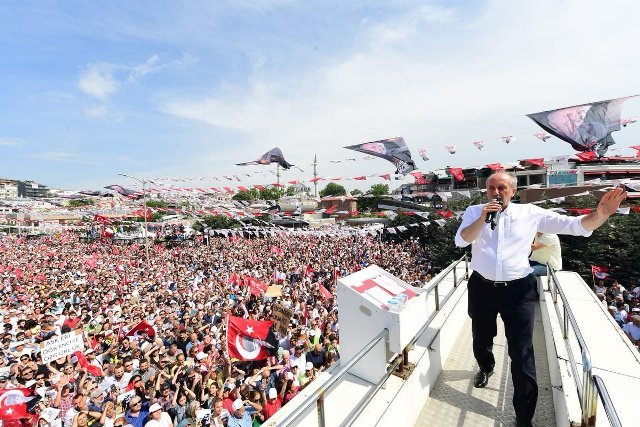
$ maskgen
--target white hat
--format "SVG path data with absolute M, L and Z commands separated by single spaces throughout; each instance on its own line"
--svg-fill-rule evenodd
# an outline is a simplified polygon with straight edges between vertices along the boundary
M 196 359 L 199 361 L 207 357 L 207 356 L 204 352 L 200 352 L 196 354 Z
M 294 376 L 292 372 L 287 372 L 286 375 L 287 380 L 293 380 L 294 378 Z
M 94 352 L 93 348 L 89 347 L 91 348 L 86 349 L 84 352 L 85 355 L 87 355 L 91 353 L 95 353 Z
M 305 370 L 312 370 L 314 367 L 313 363 L 311 362 L 307 362 L 305 366 Z
M 271 399 L 276 399 L 278 394 L 276 389 L 274 388 L 270 388 L 268 394 L 268 398 Z
M 157 404 L 159 403 L 154 403 L 149 409 L 149 413 L 152 413 L 162 409 L 161 405 Z
M 310 337 L 311 336 L 315 336 L 316 335 L 316 331 L 315 329 L 311 329 L 309 332 Z
M 245 405 L 242 400 L 243 399 L 236 399 L 232 404 L 232 408 L 235 412 L 236 411 Z

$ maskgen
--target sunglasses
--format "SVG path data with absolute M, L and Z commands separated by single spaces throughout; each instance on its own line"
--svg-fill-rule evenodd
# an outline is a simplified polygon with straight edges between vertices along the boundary
M 120 423 L 116 424 L 114 424 L 114 427 L 124 427 L 124 424 Z

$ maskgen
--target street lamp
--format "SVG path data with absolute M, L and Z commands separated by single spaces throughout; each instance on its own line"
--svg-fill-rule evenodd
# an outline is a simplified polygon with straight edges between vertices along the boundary
M 144 207 L 143 211 L 144 219 L 144 233 L 143 237 L 144 237 L 145 251 L 146 261 L 148 265 L 149 259 L 148 236 L 147 219 L 147 214 L 146 195 L 145 186 L 148 181 L 147 179 L 135 177 L 124 173 L 118 173 L 118 175 L 136 180 L 142 184 L 143 205 Z

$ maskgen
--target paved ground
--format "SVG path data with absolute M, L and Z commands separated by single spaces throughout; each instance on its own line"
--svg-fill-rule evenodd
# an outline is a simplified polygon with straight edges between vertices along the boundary
M 449 358 L 445 364 L 444 369 L 418 419 L 415 427 L 450 426 L 515 426 L 515 416 L 511 402 L 513 393 L 510 371 L 510 363 L 507 351 L 502 322 L 498 320 L 498 334 L 494 343 L 494 353 L 496 360 L 494 373 L 485 389 L 477 389 L 473 387 L 473 378 L 478 368 L 472 353 L 470 320 L 468 319 Z M 551 427 L 555 425 L 555 418 L 542 321 L 537 307 L 534 340 L 539 396 L 536 413 L 533 420 L 533 426 Z

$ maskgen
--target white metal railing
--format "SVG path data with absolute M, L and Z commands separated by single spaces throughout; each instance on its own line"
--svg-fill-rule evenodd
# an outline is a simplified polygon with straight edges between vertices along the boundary
M 614 427 L 621 427 L 622 425 L 602 379 L 592 373 L 591 357 L 581 332 L 554 270 L 547 265 L 547 283 L 550 290 L 558 319 L 562 321 L 562 332 L 577 392 L 580 399 L 581 413 L 581 426 L 595 426 L 596 419 L 597 399 L 599 395 L 610 423 Z M 578 374 L 578 370 L 569 339 L 569 333 L 570 325 L 580 348 L 583 375 L 581 381 Z M 558 302 L 558 294 L 562 301 L 562 314 Z
M 410 341 L 401 354 L 396 354 L 391 358 L 392 362 L 387 367 L 386 374 L 372 387 L 368 390 L 360 401 L 350 411 L 340 425 L 345 426 L 351 425 L 366 408 L 369 403 L 394 372 L 401 372 L 409 365 L 408 352 L 430 326 L 433 320 L 452 295 L 462 281 L 468 279 L 469 271 L 468 258 L 466 254 L 450 265 L 433 280 L 429 284 L 425 292 L 429 294 L 434 293 L 435 309 L 429 316 L 426 322 Z M 384 329 L 371 341 L 335 373 L 331 377 L 325 384 L 309 396 L 282 420 L 277 423 L 281 426 L 295 425 L 296 420 L 315 404 L 318 414 L 318 427 L 326 427 L 324 412 L 324 399 L 327 391 L 335 386 L 339 380 L 349 373 L 350 369 L 376 346 L 383 339 L 388 340 L 388 330 Z M 440 284 L 451 275 L 453 276 L 453 288 L 440 300 Z M 457 267 L 464 262 L 464 274 L 458 277 Z M 429 350 L 439 334 L 439 329 L 428 345 Z

